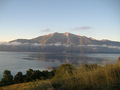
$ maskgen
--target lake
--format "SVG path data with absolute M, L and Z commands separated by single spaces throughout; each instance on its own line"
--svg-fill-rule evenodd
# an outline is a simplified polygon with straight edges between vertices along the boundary
M 85 54 L 71 53 L 73 54 L 69 53 L 48 53 L 32 52 L 0 52 L 0 79 L 2 76 L 2 74 L 4 70 L 11 70 L 11 71 L 13 75 L 17 73 L 15 72 L 23 71 L 21 72 L 25 73 L 25 71 L 31 68 L 32 69 L 46 70 L 47 69 L 51 67 L 56 67 L 64 63 L 70 63 L 78 65 L 79 64 L 105 64 L 114 63 L 116 62 L 118 57 L 120 57 L 120 54 L 105 54 L 101 53 L 91 54 Z

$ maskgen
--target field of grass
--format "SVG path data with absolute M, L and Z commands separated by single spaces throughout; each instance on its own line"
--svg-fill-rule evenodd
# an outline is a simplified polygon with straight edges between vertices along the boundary
M 91 65 L 85 64 L 87 65 L 82 65 L 79 67 L 75 67 L 71 65 L 67 64 L 61 65 L 61 66 L 57 68 L 55 76 L 52 79 L 48 80 L 38 80 L 33 82 L 17 84 L 3 87 L 0 88 L 0 90 L 120 90 L 120 61 L 116 62 L 118 63 L 112 64 L 101 66 L 94 64 L 89 64 Z

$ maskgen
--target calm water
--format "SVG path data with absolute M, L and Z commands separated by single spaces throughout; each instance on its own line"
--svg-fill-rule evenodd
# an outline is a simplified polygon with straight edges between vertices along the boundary
M 43 70 L 48 69 L 50 67 L 55 67 L 61 65 L 59 64 L 68 63 L 78 64 L 87 63 L 93 63 L 100 64 L 115 63 L 118 57 L 120 57 L 120 54 L 100 54 L 102 53 L 98 54 L 64 54 L 56 53 L 58 54 L 50 53 L 46 53 L 30 52 L 0 52 L 0 79 L 2 76 L 2 74 L 4 70 L 11 70 L 12 74 L 14 74 L 19 71 L 22 71 L 23 73 L 30 68 L 34 69 L 38 69 Z

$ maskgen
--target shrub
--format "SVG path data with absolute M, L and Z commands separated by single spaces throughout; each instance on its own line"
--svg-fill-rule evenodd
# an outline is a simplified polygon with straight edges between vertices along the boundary
M 10 71 L 9 70 L 5 70 L 3 74 L 3 79 L 2 77 L 1 84 L 4 85 L 9 85 L 13 83 L 13 76 L 12 76 Z

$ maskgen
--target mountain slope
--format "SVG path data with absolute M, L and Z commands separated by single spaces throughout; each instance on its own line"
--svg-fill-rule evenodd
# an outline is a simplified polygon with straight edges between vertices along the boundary
M 97 40 L 83 36 L 76 35 L 69 33 L 53 33 L 51 34 L 45 35 L 37 37 L 38 38 L 28 39 L 19 39 L 11 41 L 9 42 L 11 43 L 15 42 L 24 43 L 37 43 L 41 45 L 52 45 L 56 44 L 61 45 L 73 45 L 77 46 L 82 45 L 109 45 L 116 46 L 120 46 L 120 42 L 111 41 L 107 40 Z
M 75 52 L 79 53 L 77 52 L 94 53 L 120 53 L 120 42 L 118 42 L 107 40 L 97 40 L 92 38 L 84 37 L 86 36 L 81 36 L 70 33 L 54 33 L 50 34 L 41 36 L 31 39 L 19 39 L 11 41 L 5 44 L 0 44 L 0 51 L 19 51 L 23 52 L 22 51 L 43 52 L 56 52 L 54 53 L 59 52 L 64 53 L 68 52 L 73 53 L 71 52 Z

